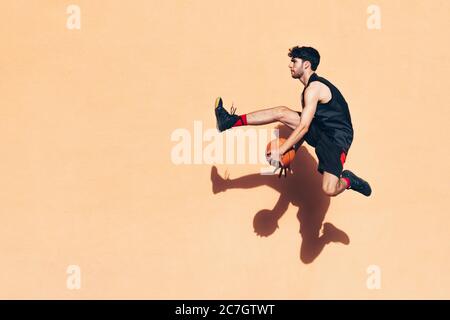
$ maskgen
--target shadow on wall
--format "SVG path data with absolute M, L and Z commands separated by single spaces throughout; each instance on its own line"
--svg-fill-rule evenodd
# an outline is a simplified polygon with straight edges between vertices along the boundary
M 278 178 L 278 174 L 270 175 L 253 174 L 234 179 L 223 178 L 219 175 L 216 167 L 212 166 L 211 173 L 212 188 L 214 194 L 231 189 L 248 189 L 266 185 L 279 192 L 280 196 L 272 209 L 261 209 L 254 217 L 253 224 L 255 233 L 260 236 L 270 236 L 278 227 L 278 221 L 288 209 L 289 203 L 298 208 L 297 217 L 300 223 L 300 232 L 302 239 L 300 254 L 300 258 L 303 263 L 311 263 L 316 259 L 326 245 L 332 242 L 342 243 L 347 245 L 350 241 L 346 233 L 338 229 L 330 223 L 323 223 L 330 204 L 330 198 L 322 190 L 322 176 L 317 170 L 317 163 L 305 147 L 301 146 L 297 151 L 295 159 L 290 165 L 294 172 L 285 177 Z M 279 136 L 287 138 L 292 130 L 285 126 L 279 126 Z M 321 234 L 322 225 L 323 229 Z

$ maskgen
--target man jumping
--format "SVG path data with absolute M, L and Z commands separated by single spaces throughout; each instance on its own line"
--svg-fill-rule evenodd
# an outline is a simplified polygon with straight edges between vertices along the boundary
M 255 111 L 247 114 L 239 115 L 235 114 L 236 109 L 232 107 L 231 114 L 223 108 L 223 102 L 220 97 L 216 99 L 215 110 L 218 131 L 222 132 L 230 128 L 247 125 L 262 125 L 279 121 L 294 130 L 284 143 L 267 154 L 271 163 L 281 163 L 281 156 L 292 148 L 298 149 L 304 140 L 314 148 L 319 161 L 318 170 L 323 176 L 322 189 L 328 196 L 336 196 L 348 188 L 367 196 L 371 195 L 371 187 L 367 182 L 348 170 L 343 170 L 343 165 L 345 161 L 353 139 L 353 128 L 347 103 L 341 93 L 332 83 L 316 74 L 316 70 L 320 61 L 319 51 L 311 47 L 296 47 L 289 49 L 288 55 L 291 59 L 289 66 L 292 78 L 297 79 L 305 86 L 302 95 L 302 112 L 297 112 L 284 106 Z

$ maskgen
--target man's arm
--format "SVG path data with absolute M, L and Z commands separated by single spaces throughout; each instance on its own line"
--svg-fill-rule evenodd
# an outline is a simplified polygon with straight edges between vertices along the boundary
M 283 154 L 293 147 L 293 145 L 300 141 L 305 135 L 308 131 L 311 123 L 314 117 L 319 99 L 320 88 L 318 84 L 313 82 L 309 86 L 305 91 L 304 95 L 304 99 L 305 105 L 302 111 L 299 125 L 291 134 L 285 142 L 281 145 L 279 149 L 281 154 Z

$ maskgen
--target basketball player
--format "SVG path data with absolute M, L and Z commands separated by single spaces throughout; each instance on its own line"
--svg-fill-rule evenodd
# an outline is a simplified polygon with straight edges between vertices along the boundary
M 319 76 L 315 73 L 320 61 L 319 51 L 311 47 L 295 47 L 289 49 L 288 55 L 291 59 L 289 66 L 292 78 L 297 79 L 303 84 L 304 88 L 301 98 L 302 106 L 302 112 L 297 112 L 284 106 L 255 111 L 247 114 L 235 115 L 236 109 L 231 108 L 231 115 L 223 106 L 223 102 L 220 97 L 216 99 L 215 110 L 218 131 L 222 132 L 233 127 L 249 125 L 262 125 L 279 121 L 290 127 L 293 131 L 286 141 L 278 147 L 267 153 L 268 158 L 271 164 L 280 164 L 282 155 L 292 148 L 297 150 L 304 140 L 314 148 L 319 161 L 318 170 L 323 176 L 322 189 L 328 196 L 337 196 L 348 188 L 367 196 L 371 195 L 371 187 L 367 182 L 348 170 L 342 170 L 353 139 L 353 129 L 348 106 L 340 91 L 329 81 Z

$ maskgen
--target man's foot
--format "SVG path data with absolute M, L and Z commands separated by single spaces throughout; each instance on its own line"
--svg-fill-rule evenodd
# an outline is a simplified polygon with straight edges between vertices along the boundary
M 232 108 L 231 113 L 231 115 L 223 106 L 222 98 L 218 97 L 215 102 L 215 110 L 217 129 L 221 132 L 222 132 L 232 127 L 238 121 L 240 117 L 238 116 L 233 113 L 237 110 Z
M 355 174 L 348 170 L 344 170 L 342 173 L 342 177 L 344 178 L 348 178 L 350 182 L 350 187 L 348 188 L 356 191 L 366 196 L 370 196 L 372 191 L 370 186 L 369 183 L 355 175 Z
M 323 234 L 322 236 L 325 241 L 325 243 L 329 244 L 330 242 L 341 243 L 347 245 L 351 242 L 348 236 L 344 231 L 340 230 L 330 223 L 324 223 L 323 228 Z

